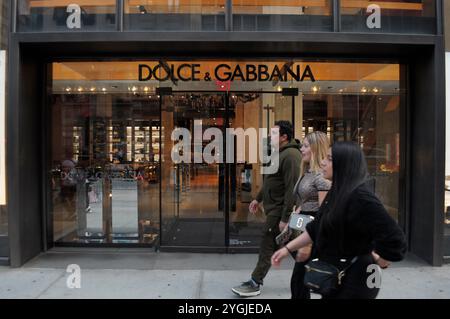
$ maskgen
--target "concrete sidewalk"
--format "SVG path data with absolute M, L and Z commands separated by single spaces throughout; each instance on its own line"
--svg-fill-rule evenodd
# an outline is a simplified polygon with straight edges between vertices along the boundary
M 147 298 L 178 298 L 182 299 L 201 298 L 214 298 L 227 299 L 236 298 L 229 288 L 248 279 L 257 258 L 257 254 L 206 254 L 145 252 L 141 250 L 123 249 L 65 249 L 63 250 L 53 250 L 38 257 L 19 269 L 0 267 L 0 298 Z M 383 273 L 382 288 L 378 298 L 450 298 L 450 264 L 437 268 L 431 267 L 419 260 L 409 257 L 405 261 L 395 264 Z M 271 269 L 265 281 L 262 294 L 258 298 L 276 299 L 281 298 L 290 298 L 289 283 L 293 265 L 292 261 L 287 261 L 278 269 Z M 66 283 L 70 274 L 65 270 L 69 264 L 78 264 L 81 269 L 81 289 L 69 289 Z

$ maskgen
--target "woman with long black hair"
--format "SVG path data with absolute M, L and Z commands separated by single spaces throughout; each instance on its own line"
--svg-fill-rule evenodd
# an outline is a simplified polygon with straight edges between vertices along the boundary
M 272 264 L 277 267 L 283 258 L 299 248 L 313 244 L 313 257 L 332 265 L 341 270 L 346 269 L 342 282 L 330 295 L 322 296 L 326 298 L 363 298 L 367 299 L 376 298 L 380 288 L 367 284 L 368 272 L 368 265 L 377 264 L 382 268 L 387 268 L 391 262 L 402 260 L 406 251 L 406 243 L 404 234 L 395 221 L 390 217 L 378 198 L 369 188 L 367 167 L 363 152 L 356 143 L 346 142 L 337 142 L 329 150 L 326 159 L 322 161 L 323 176 L 332 181 L 332 185 L 317 215 L 316 219 L 307 225 L 304 233 L 281 248 L 272 257 Z

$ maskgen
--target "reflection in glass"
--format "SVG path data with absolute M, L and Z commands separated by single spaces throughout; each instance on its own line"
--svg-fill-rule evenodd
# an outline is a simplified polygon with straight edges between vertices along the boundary
M 332 1 L 328 0 L 286 0 L 282 1 L 260 0 L 249 1 L 245 0 L 235 0 L 233 3 L 233 31 L 332 31 Z
M 56 242 L 103 243 L 153 243 L 158 236 L 159 220 L 159 201 L 157 200 L 159 192 L 159 155 L 159 119 L 157 109 L 142 106 L 158 105 L 156 95 L 152 103 L 150 97 L 131 94 L 108 94 L 100 92 L 76 90 L 76 92 L 56 93 L 52 95 L 52 147 L 51 178 L 54 238 Z
M 88 31 L 111 30 L 115 30 L 115 24 L 116 0 L 104 0 L 100 1 L 82 0 L 48 0 L 44 1 L 38 0 L 18 0 L 17 9 L 17 25 L 17 31 Z M 76 17 L 78 12 L 80 17 L 79 22 Z
M 392 217 L 398 221 L 398 215 L 400 155 L 400 95 L 374 94 L 369 92 L 364 94 L 342 94 L 329 96 L 321 94 L 308 94 L 303 97 L 303 131 L 305 135 L 316 130 L 326 132 L 332 143 L 336 141 L 353 141 L 359 143 L 365 154 L 370 175 L 374 180 L 374 190 L 381 200 Z
M 404 33 L 432 34 L 436 33 L 436 0 L 399 0 L 365 1 L 341 0 L 341 11 L 342 31 L 367 32 Z M 373 21 L 369 16 L 373 13 L 372 9 L 368 10 L 369 5 L 376 5 L 380 7 L 381 11 L 381 19 L 379 27 L 371 28 L 367 27 L 367 20 Z
M 125 10 L 124 25 L 125 29 L 134 30 L 152 30 L 175 31 L 225 31 L 225 0 L 175 0 L 171 1 L 161 0 L 154 0 L 150 1 L 144 0 L 125 0 Z

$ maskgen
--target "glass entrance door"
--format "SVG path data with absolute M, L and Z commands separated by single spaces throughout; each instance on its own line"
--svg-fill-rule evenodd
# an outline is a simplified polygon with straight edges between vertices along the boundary
M 225 136 L 227 117 L 227 96 L 223 93 L 205 93 L 185 92 L 161 97 L 161 119 L 165 132 L 162 150 L 161 203 L 161 221 L 162 225 L 161 244 L 166 246 L 225 247 L 225 164 L 210 161 L 204 156 L 209 149 L 207 145 L 212 141 L 220 142 L 220 135 Z M 222 157 L 221 151 L 216 148 L 208 153 L 215 157 Z M 216 132 L 214 136 L 206 136 L 211 131 Z M 178 161 L 175 157 L 182 159 Z
M 257 195 L 263 184 L 264 176 L 261 172 L 263 164 L 258 151 L 257 162 L 252 160 L 250 152 L 252 141 L 246 137 L 245 146 L 236 145 L 235 147 L 242 149 L 244 158 L 239 159 L 236 152 L 233 163 L 229 163 L 230 177 L 230 198 L 228 226 L 228 245 L 230 250 L 253 247 L 258 247 L 260 243 L 262 226 L 265 221 L 265 214 L 260 208 L 256 214 L 249 213 L 249 204 Z M 280 92 L 231 92 L 230 97 L 230 115 L 229 126 L 234 129 L 241 128 L 245 131 L 254 129 L 258 134 L 258 148 L 267 146 L 268 138 L 261 138 L 260 134 L 263 133 L 267 136 L 277 120 L 284 120 L 300 123 L 301 112 L 293 113 L 298 97 L 285 96 Z M 301 127 L 296 126 L 296 137 L 299 137 Z
M 221 247 L 232 248 L 242 248 L 257 247 L 261 236 L 261 228 L 265 218 L 262 210 L 255 215 L 249 214 L 248 205 L 262 186 L 263 178 L 261 171 L 262 165 L 257 150 L 257 162 L 251 161 L 250 144 L 259 144 L 260 128 L 267 134 L 277 120 L 292 120 L 295 100 L 278 92 L 263 93 L 259 92 L 175 92 L 170 95 L 161 97 L 161 120 L 165 131 L 162 150 L 161 203 L 161 242 L 162 246 Z M 227 152 L 227 129 L 238 130 L 254 130 L 256 140 L 246 139 L 245 145 L 241 145 L 234 141 L 234 155 L 229 158 Z M 244 159 L 237 156 L 240 150 L 244 152 Z M 215 150 L 213 144 L 217 146 Z

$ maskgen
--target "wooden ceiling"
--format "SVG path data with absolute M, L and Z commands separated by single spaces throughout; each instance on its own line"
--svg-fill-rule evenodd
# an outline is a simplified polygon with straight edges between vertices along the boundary
M 138 65 L 142 63 L 151 66 L 155 66 L 159 63 L 156 61 L 131 61 L 129 62 L 118 61 L 114 62 L 75 62 L 53 63 L 53 79 L 57 81 L 62 80 L 102 81 L 106 80 L 117 81 L 138 81 Z M 296 62 L 292 68 L 295 70 L 296 64 L 300 64 L 302 70 L 307 65 L 309 65 L 317 81 L 399 81 L 400 68 L 398 64 L 341 63 L 323 62 Z M 169 65 L 174 65 L 175 68 L 183 63 L 197 63 L 201 65 L 199 69 L 202 75 L 208 72 L 213 76 L 215 67 L 224 62 L 234 68 L 238 63 L 244 71 L 246 64 L 264 64 L 268 66 L 270 71 L 276 64 L 281 69 L 286 61 L 274 61 L 270 62 L 258 61 L 165 61 Z M 182 76 L 188 76 L 188 70 L 182 72 Z

